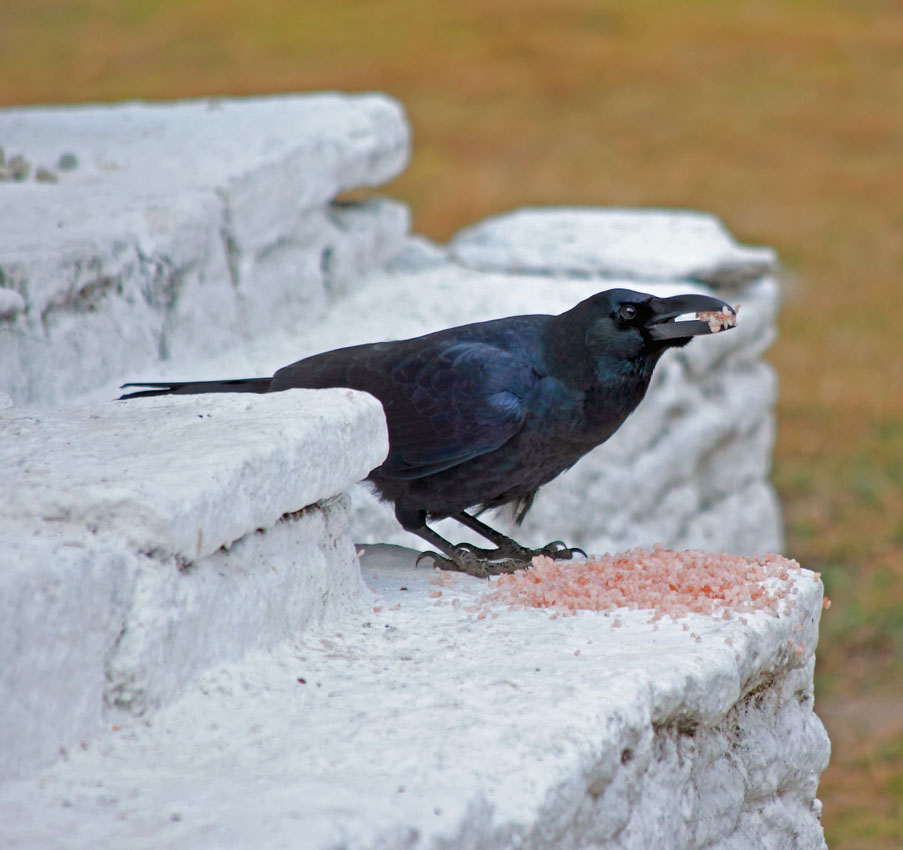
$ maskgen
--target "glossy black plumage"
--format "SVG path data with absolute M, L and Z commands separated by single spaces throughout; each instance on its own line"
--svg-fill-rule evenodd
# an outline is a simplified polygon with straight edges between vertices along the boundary
M 213 392 L 273 392 L 293 388 L 348 387 L 369 392 L 384 404 L 391 446 L 386 461 L 368 476 L 383 497 L 393 502 L 399 523 L 440 549 L 445 557 L 435 557 L 444 566 L 479 574 L 523 567 L 533 554 L 464 512 L 471 507 L 491 508 L 514 502 L 524 514 L 537 490 L 615 432 L 644 396 L 655 365 L 666 348 L 687 344 L 691 336 L 711 332 L 705 321 L 673 322 L 677 316 L 698 311 L 719 311 L 728 305 L 709 296 L 691 295 L 665 299 L 622 289 L 598 293 L 562 315 L 525 315 L 466 325 L 408 340 L 354 346 L 308 357 L 277 371 L 272 379 L 139 385 L 152 388 L 122 397 Z M 497 544 L 494 551 L 451 545 L 427 526 L 427 520 L 452 516 Z M 574 550 L 551 544 L 542 551 L 568 558 Z

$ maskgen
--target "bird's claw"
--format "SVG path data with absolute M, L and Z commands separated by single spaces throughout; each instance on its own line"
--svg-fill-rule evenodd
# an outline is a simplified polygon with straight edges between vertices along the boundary
M 531 549 L 521 546 L 513 541 L 511 545 L 500 547 L 498 552 L 510 558 L 530 563 L 535 556 L 545 556 L 557 560 L 570 560 L 578 553 L 586 557 L 584 550 L 576 547 L 568 547 L 562 540 L 556 540 L 536 549 Z
M 432 558 L 435 563 L 448 560 L 437 552 L 430 550 L 420 552 L 415 561 L 415 568 L 419 566 L 421 561 L 426 558 Z
M 578 547 L 568 547 L 562 540 L 556 540 L 539 549 L 533 551 L 533 555 L 543 555 L 551 558 L 555 560 L 569 560 L 573 558 L 575 554 L 580 554 L 585 558 L 588 556 L 584 550 Z

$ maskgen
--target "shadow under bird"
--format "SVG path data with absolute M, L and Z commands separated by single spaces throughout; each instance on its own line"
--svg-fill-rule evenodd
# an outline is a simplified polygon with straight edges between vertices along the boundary
M 620 288 L 597 293 L 560 315 L 522 315 L 459 326 L 407 340 L 358 345 L 314 355 L 280 369 L 272 377 L 219 381 L 123 384 L 147 389 L 123 395 L 123 399 L 172 394 L 275 392 L 296 388 L 350 388 L 370 393 L 382 402 L 387 420 L 390 446 L 387 459 L 367 476 L 382 497 L 394 503 L 397 522 L 439 551 L 424 552 L 441 567 L 482 577 L 527 567 L 536 553 L 566 559 L 581 551 L 556 541 L 536 551 L 525 547 L 478 519 L 469 509 L 485 510 L 513 503 L 520 523 L 539 489 L 612 435 L 643 398 L 658 360 L 667 349 L 683 346 L 694 337 L 734 326 L 735 310 L 709 295 L 687 294 L 664 298 Z M 496 548 L 484 549 L 465 543 L 454 545 L 428 526 L 428 521 L 451 517 L 488 540 Z M 695 313 L 699 318 L 675 321 Z

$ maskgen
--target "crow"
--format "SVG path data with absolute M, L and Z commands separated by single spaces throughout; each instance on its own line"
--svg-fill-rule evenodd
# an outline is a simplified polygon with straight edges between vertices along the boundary
M 146 389 L 122 395 L 122 399 L 173 394 L 275 392 L 289 389 L 346 387 L 368 392 L 382 402 L 388 425 L 390 447 L 387 459 L 367 476 L 383 499 L 393 502 L 398 523 L 439 551 L 423 552 L 440 567 L 483 577 L 528 567 L 536 553 L 566 559 L 581 551 L 557 541 L 532 551 L 476 518 L 482 511 L 512 504 L 518 524 L 530 508 L 537 490 L 610 437 L 642 400 L 657 362 L 667 349 L 686 345 L 692 337 L 733 326 L 736 312 L 729 305 L 708 295 L 688 294 L 664 298 L 625 289 L 613 289 L 593 295 L 560 315 L 522 315 L 464 325 L 405 340 L 358 345 L 310 356 L 278 370 L 273 377 L 218 381 L 123 384 Z M 451 517 L 492 543 L 495 548 L 485 549 L 466 543 L 454 545 L 428 526 L 427 521 Z M 694 320 L 675 321 L 680 315 L 709 313 Z

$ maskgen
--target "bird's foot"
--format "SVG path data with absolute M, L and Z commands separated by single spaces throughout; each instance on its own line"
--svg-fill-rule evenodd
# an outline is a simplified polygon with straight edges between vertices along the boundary
M 423 558 L 430 558 L 437 568 L 449 571 L 462 572 L 478 578 L 487 578 L 493 575 L 509 574 L 528 568 L 532 562 L 530 558 L 525 560 L 507 557 L 500 557 L 500 551 L 481 549 L 470 544 L 460 544 L 446 557 L 434 551 L 423 551 L 416 560 L 417 565 Z
M 417 565 L 423 558 L 431 558 L 438 569 L 461 572 L 480 578 L 487 578 L 492 575 L 509 574 L 530 567 L 534 557 L 538 555 L 546 556 L 556 560 L 571 560 L 575 554 L 587 555 L 582 549 L 568 547 L 561 541 L 554 541 L 539 549 L 529 549 L 511 541 L 495 549 L 481 548 L 469 543 L 458 544 L 446 557 L 434 551 L 424 551 L 417 559 Z

